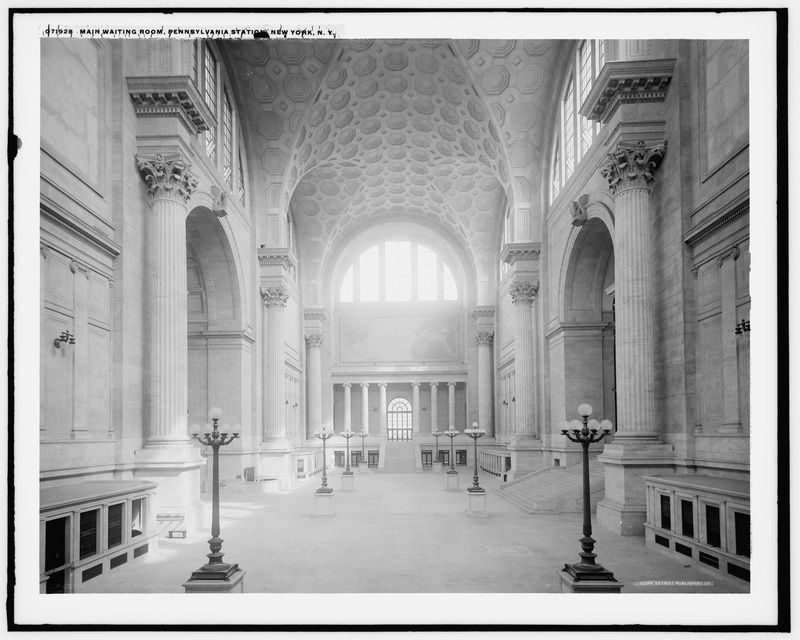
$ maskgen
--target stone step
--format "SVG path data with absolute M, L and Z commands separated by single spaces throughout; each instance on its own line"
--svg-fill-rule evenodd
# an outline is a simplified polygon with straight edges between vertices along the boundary
M 511 503 L 529 513 L 559 513 L 580 512 L 582 507 L 583 471 L 580 465 L 568 467 L 551 467 L 536 471 L 499 488 L 498 494 Z M 604 468 L 600 465 L 591 465 L 590 470 L 590 500 L 593 507 L 604 497 Z

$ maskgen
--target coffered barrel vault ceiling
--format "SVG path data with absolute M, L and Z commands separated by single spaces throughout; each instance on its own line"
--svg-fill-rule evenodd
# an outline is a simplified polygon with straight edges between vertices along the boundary
M 541 155 L 546 141 L 543 119 L 550 105 L 560 44 L 555 41 L 475 40 L 383 40 L 297 41 L 233 41 L 223 45 L 243 113 L 253 183 L 266 211 L 280 214 L 290 208 L 298 231 L 298 247 L 307 277 L 316 282 L 328 248 L 363 227 L 367 215 L 418 217 L 446 231 L 472 256 L 480 278 L 492 277 L 503 217 L 507 207 L 538 217 L 540 176 L 547 163 Z

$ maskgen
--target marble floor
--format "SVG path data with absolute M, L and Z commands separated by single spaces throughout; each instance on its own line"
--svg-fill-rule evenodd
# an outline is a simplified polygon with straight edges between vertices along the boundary
M 355 491 L 343 492 L 338 468 L 328 478 L 335 491 L 335 517 L 314 517 L 314 493 L 320 479 L 281 493 L 244 492 L 228 486 L 221 494 L 221 528 L 226 562 L 236 562 L 246 571 L 245 592 L 254 593 L 550 593 L 560 591 L 556 573 L 565 563 L 578 561 L 581 514 L 528 514 L 497 496 L 497 480 L 483 475 L 480 482 L 488 489 L 488 513 L 484 518 L 467 514 L 465 491 L 445 491 L 443 476 L 431 473 L 367 473 L 355 476 Z M 748 585 L 697 566 L 691 566 L 644 546 L 643 537 L 621 537 L 594 526 L 598 560 L 625 584 L 624 593 L 747 593 Z M 182 593 L 182 582 L 206 560 L 208 533 L 189 535 L 185 540 L 162 539 L 158 548 L 139 560 L 121 566 L 82 585 L 82 593 Z M 472 474 L 461 469 L 461 488 L 471 485 Z M 210 513 L 210 495 L 203 496 Z

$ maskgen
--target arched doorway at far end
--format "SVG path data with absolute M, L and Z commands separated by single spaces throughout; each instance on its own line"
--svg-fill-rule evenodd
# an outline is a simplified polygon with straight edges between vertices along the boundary
M 411 440 L 413 428 L 412 409 L 411 403 L 406 398 L 397 397 L 389 401 L 387 408 L 387 440 L 393 441 Z

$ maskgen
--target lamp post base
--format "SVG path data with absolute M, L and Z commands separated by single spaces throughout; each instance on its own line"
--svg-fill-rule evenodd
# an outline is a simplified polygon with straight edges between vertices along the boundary
M 576 582 L 591 581 L 598 581 L 617 582 L 612 572 L 599 565 L 593 564 L 576 563 L 574 564 L 565 564 L 562 571 L 570 575 Z
M 445 480 L 445 490 L 458 490 L 460 477 L 457 472 L 449 472 L 444 474 Z
M 485 491 L 479 492 L 471 491 L 467 490 L 466 494 L 467 498 L 467 513 L 475 515 L 488 515 L 487 510 L 487 495 Z
M 247 574 L 236 565 L 224 565 L 230 567 L 234 567 L 234 571 L 225 578 L 220 572 L 203 572 L 203 567 L 192 573 L 191 577 L 182 585 L 184 589 L 185 593 L 244 593 L 244 576 Z M 212 573 L 217 574 L 212 576 L 206 575 L 200 578 L 194 577 L 201 572 L 208 574 Z
M 341 490 L 346 491 L 351 491 L 355 490 L 355 477 L 353 473 L 344 472 L 341 477 Z
M 322 493 L 318 490 L 314 496 L 314 511 L 313 516 L 318 517 L 331 517 L 335 516 L 334 495 L 333 491 Z
M 565 564 L 565 570 L 558 571 L 556 573 L 560 582 L 560 593 L 620 593 L 625 585 L 618 581 L 611 576 L 611 579 L 595 579 L 583 578 L 578 580 L 566 570 L 570 566 Z

